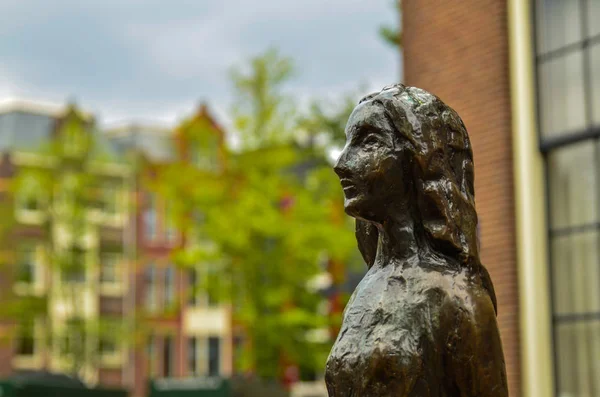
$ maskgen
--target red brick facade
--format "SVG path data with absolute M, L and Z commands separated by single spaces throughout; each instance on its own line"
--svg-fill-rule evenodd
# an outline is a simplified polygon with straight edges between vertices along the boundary
M 516 397 L 520 395 L 519 328 L 518 284 L 516 259 L 510 100 L 507 15 L 507 3 L 501 0 L 467 0 L 441 3 L 435 0 L 402 1 L 404 66 L 404 83 L 431 91 L 460 114 L 469 132 L 474 150 L 476 202 L 480 224 L 482 261 L 490 271 L 496 290 L 499 306 L 499 321 L 507 367 L 510 395 Z

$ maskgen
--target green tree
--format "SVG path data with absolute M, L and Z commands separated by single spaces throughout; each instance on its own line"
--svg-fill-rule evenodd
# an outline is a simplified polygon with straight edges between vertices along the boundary
M 311 330 L 329 326 L 329 317 L 317 309 L 324 299 L 309 287 L 316 277 L 324 271 L 324 258 L 347 259 L 354 250 L 354 239 L 348 222 L 332 222 L 332 218 L 340 212 L 341 194 L 338 181 L 324 157 L 293 140 L 299 131 L 301 122 L 299 116 L 293 112 L 292 99 L 284 93 L 284 86 L 293 73 L 292 61 L 272 49 L 250 61 L 248 68 L 236 68 L 231 72 L 237 101 L 232 114 L 241 141 L 240 150 L 227 152 L 220 168 L 209 170 L 181 162 L 168 167 L 160 179 L 163 183 L 157 189 L 177 203 L 179 223 L 186 232 L 211 243 L 192 242 L 176 254 L 176 261 L 183 266 L 195 266 L 199 263 L 212 263 L 212 269 L 204 286 L 218 299 L 231 303 L 235 322 L 243 327 L 245 340 L 243 358 L 235 365 L 242 370 L 250 370 L 265 378 L 277 378 L 286 364 L 293 363 L 309 371 L 320 372 L 330 347 L 329 342 L 318 342 L 309 337 Z M 197 118 L 181 124 L 180 131 L 195 131 L 194 136 L 210 134 L 210 127 Z
M 382 39 L 388 44 L 394 48 L 399 49 L 402 44 L 402 34 L 401 30 L 397 27 L 386 25 L 384 25 L 379 28 L 379 34 Z M 401 14 L 401 0 L 394 0 L 394 5 L 398 18 Z

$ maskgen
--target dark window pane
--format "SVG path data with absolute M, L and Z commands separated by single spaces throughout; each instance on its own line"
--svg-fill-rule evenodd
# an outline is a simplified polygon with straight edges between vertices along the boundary
M 175 272 L 174 267 L 170 266 L 165 269 L 164 284 L 164 304 L 165 308 L 168 308 L 174 304 L 175 300 Z
M 198 375 L 197 348 L 197 339 L 194 337 L 188 339 L 188 349 L 187 353 L 188 357 L 188 373 L 191 375 Z
M 554 238 L 552 242 L 552 272 L 554 308 L 556 314 L 588 313 L 600 311 L 600 290 L 597 285 L 600 280 L 600 259 L 598 255 L 598 246 L 600 239 L 599 231 L 593 230 L 591 231 L 571 234 Z
M 188 304 L 192 306 L 198 305 L 198 275 L 196 269 L 190 269 L 188 273 Z
M 34 327 L 32 322 L 28 324 L 21 324 L 19 331 L 19 335 L 17 339 L 16 354 L 23 356 L 32 356 L 35 354 L 35 350 Z
M 585 322 L 565 323 L 557 326 L 555 334 L 556 338 L 555 342 L 557 369 L 559 396 L 590 396 L 600 396 L 600 379 L 598 375 L 600 371 L 600 321 Z
M 543 53 L 551 51 L 564 46 L 581 40 L 580 7 L 581 0 L 538 0 L 536 9 L 537 27 L 538 52 Z
M 544 62 L 539 65 L 539 101 L 541 116 L 541 130 L 543 138 L 580 131 L 586 128 L 585 111 L 582 53 L 578 51 L 564 56 Z
M 111 354 L 116 352 L 116 344 L 113 338 L 104 337 L 100 339 L 99 344 L 99 350 L 101 354 Z
M 62 277 L 63 281 L 68 282 L 85 282 L 86 276 L 86 252 L 78 247 L 74 247 L 69 254 L 69 258 L 64 258 L 66 259 L 65 266 L 62 270 Z
M 173 354 L 174 350 L 173 345 L 173 337 L 168 336 L 163 339 L 163 358 L 162 362 L 163 366 L 163 370 L 162 373 L 164 377 L 171 377 L 173 374 Z
M 156 337 L 152 336 L 148 337 L 146 348 L 146 351 L 148 363 L 148 376 L 152 377 L 156 376 L 157 370 L 157 357 L 156 353 L 157 351 L 155 346 L 156 344 Z
M 208 342 L 209 346 L 208 347 L 209 351 L 208 358 L 209 362 L 208 363 L 208 376 L 219 376 L 220 372 L 220 337 L 209 337 Z
M 596 175 L 593 171 L 596 163 L 594 142 L 588 141 L 572 145 L 554 151 L 549 155 L 548 160 L 550 203 L 550 225 L 554 229 L 588 224 L 597 221 L 597 210 L 598 204 Z
M 154 264 L 148 264 L 145 270 L 145 301 L 146 307 L 148 311 L 156 311 L 158 302 L 157 299 L 156 289 L 157 285 L 156 269 Z
M 591 85 L 592 98 L 592 102 L 591 106 L 592 110 L 592 116 L 593 122 L 595 126 L 600 126 L 600 44 L 596 44 L 590 48 L 591 78 L 590 87 Z M 600 10 L 600 1 L 596 1 L 598 5 Z M 600 27 L 600 23 L 595 24 Z
M 22 249 L 19 253 L 19 257 L 17 269 L 16 281 L 26 283 L 33 283 L 35 276 L 35 250 L 32 248 L 28 248 L 26 249 Z

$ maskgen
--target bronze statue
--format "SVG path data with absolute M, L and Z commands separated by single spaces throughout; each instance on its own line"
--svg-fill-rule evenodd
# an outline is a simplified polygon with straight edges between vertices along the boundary
M 466 129 L 458 114 L 435 96 L 423 90 L 398 84 L 363 98 L 350 116 L 346 129 L 347 143 L 335 167 L 344 191 L 346 214 L 356 218 L 356 235 L 359 248 L 368 266 L 368 271 L 354 292 L 345 310 L 342 327 L 327 362 L 326 381 L 330 397 L 507 397 L 508 393 L 504 358 L 496 318 L 496 300 L 491 279 L 480 261 L 477 244 L 477 217 L 474 201 L 474 182 L 472 150 Z

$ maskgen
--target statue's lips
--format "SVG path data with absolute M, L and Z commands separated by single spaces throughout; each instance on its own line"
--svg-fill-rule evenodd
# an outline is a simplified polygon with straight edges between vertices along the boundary
M 343 190 L 346 194 L 356 192 L 357 189 L 356 188 L 355 184 L 350 180 L 346 178 L 343 178 L 340 180 Z

